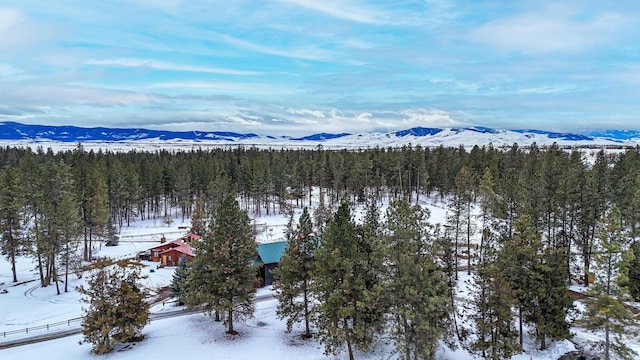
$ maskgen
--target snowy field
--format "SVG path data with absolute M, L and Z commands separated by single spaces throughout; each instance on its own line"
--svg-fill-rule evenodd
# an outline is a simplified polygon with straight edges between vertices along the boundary
M 64 359 L 124 359 L 177 358 L 193 359 L 204 358 L 227 359 L 348 359 L 347 353 L 325 355 L 323 346 L 315 340 L 303 341 L 297 337 L 303 329 L 296 329 L 290 334 L 285 333 L 285 322 L 276 318 L 277 301 L 272 299 L 257 302 L 255 317 L 236 326 L 241 335 L 234 337 L 226 336 L 224 327 L 202 314 L 197 314 L 153 321 L 142 330 L 146 340 L 136 344 L 125 344 L 114 353 L 98 357 L 90 353 L 90 344 L 79 344 L 82 335 L 77 335 L 30 345 L 0 350 L 0 359 L 34 359 L 46 354 L 64 354 Z M 69 292 L 56 295 L 56 286 L 40 287 L 35 264 L 29 259 L 21 258 L 17 267 L 19 284 L 13 285 L 9 263 L 4 259 L 0 260 L 0 290 L 7 290 L 0 298 L 0 344 L 40 334 L 79 328 L 81 322 L 77 319 L 83 315 L 82 304 L 74 287 L 85 284 L 86 276 L 79 280 L 74 274 L 69 276 Z M 97 246 L 96 255 L 115 258 L 134 257 L 137 253 L 158 245 L 163 234 L 170 240 L 183 236 L 190 224 L 178 218 L 169 226 L 159 220 L 138 221 L 121 230 L 121 243 L 115 247 Z M 253 221 L 261 230 L 256 239 L 260 243 L 284 240 L 283 232 L 288 219 L 283 215 L 257 217 Z M 557 359 L 560 355 L 576 349 L 572 342 L 566 341 L 552 343 L 548 350 L 536 351 L 534 342 L 527 338 L 525 353 L 514 356 L 512 360 L 540 360 Z M 175 269 L 170 267 L 158 269 L 156 263 L 146 262 L 142 274 L 148 276 L 144 281 L 151 294 L 155 294 L 158 288 L 168 285 Z M 422 203 L 430 209 L 430 224 L 441 224 L 445 221 L 446 213 L 444 202 L 423 198 Z M 393 359 L 392 350 L 389 345 L 382 343 L 369 353 L 355 355 L 358 360 Z M 437 355 L 438 360 L 477 359 L 465 350 L 442 348 Z M 472 279 L 464 272 L 459 272 L 458 299 L 462 303 L 469 298 L 469 285 Z M 169 301 L 152 306 L 152 314 L 176 310 L 175 304 Z M 576 330 L 576 343 L 583 343 L 598 336 L 584 331 Z M 637 338 L 629 338 L 629 345 L 640 352 Z M 362 209 L 356 209 L 353 215 L 357 218 L 363 215 Z M 259 290 L 259 295 L 267 294 L 272 291 L 268 288 Z M 35 327 L 45 327 L 27 332 L 22 330 Z M 47 330 L 45 324 L 60 324 L 52 327 Z M 469 326 L 468 320 L 462 319 L 462 325 Z M 383 205 L 380 210 L 382 215 L 387 207 Z M 297 210 L 294 217 L 298 217 L 302 210 Z M 65 286 L 61 283 L 62 292 Z

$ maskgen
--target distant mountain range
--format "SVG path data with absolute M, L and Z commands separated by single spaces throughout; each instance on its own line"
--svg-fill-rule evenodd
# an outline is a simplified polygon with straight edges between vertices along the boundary
M 467 146 L 492 144 L 496 146 L 510 145 L 514 143 L 525 145 L 535 142 L 540 145 L 548 145 L 555 142 L 561 145 L 640 145 L 640 132 L 633 130 L 614 130 L 596 131 L 585 134 L 562 133 L 531 129 L 525 130 L 501 130 L 482 127 L 452 128 L 429 128 L 419 127 L 387 133 L 382 132 L 354 134 L 342 133 L 337 134 L 320 133 L 302 137 L 280 136 L 262 136 L 250 133 L 192 131 L 182 132 L 129 128 L 120 128 L 32 125 L 23 124 L 15 122 L 0 122 L 0 140 L 4 143 L 16 141 L 77 143 L 112 142 L 124 143 L 139 142 L 186 142 L 191 144 L 202 143 L 216 145 L 238 144 L 274 146 L 289 146 L 320 144 L 332 147 L 358 147 L 415 145 L 432 146 Z

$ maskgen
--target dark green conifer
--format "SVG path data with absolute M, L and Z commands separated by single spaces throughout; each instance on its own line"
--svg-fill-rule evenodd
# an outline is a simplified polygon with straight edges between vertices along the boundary
M 370 245 L 366 243 L 361 230 L 354 222 L 351 216 L 350 205 L 347 201 L 343 201 L 339 208 L 327 225 L 315 254 L 314 267 L 312 272 L 314 291 L 318 297 L 319 303 L 317 310 L 316 326 L 320 340 L 325 346 L 325 352 L 331 354 L 339 352 L 346 343 L 347 350 L 350 360 L 354 359 L 354 347 L 366 351 L 371 344 L 371 321 L 367 318 L 372 314 L 373 292 L 368 289 L 371 274 L 365 274 L 362 268 L 366 269 L 365 263 L 370 260 L 367 251 L 361 251 Z
M 18 281 L 16 270 L 16 258 L 21 252 L 24 245 L 22 235 L 23 228 L 21 218 L 21 214 L 24 204 L 24 190 L 21 189 L 19 175 L 18 171 L 12 167 L 8 167 L 0 172 L 0 247 L 11 264 L 13 283 Z
M 402 359 L 434 359 L 438 344 L 447 334 L 452 306 L 449 295 L 447 274 L 436 264 L 437 253 L 434 249 L 434 244 L 427 231 L 428 227 L 426 220 L 428 214 L 418 206 L 411 206 L 403 199 L 391 203 L 386 215 L 383 251 L 386 270 L 383 274 L 384 298 L 389 308 L 388 322 L 391 338 Z
M 293 218 L 290 219 L 286 235 L 288 243 L 283 257 L 277 267 L 273 272 L 274 276 L 277 281 L 274 286 L 279 303 L 277 310 L 278 317 L 287 320 L 287 332 L 291 331 L 293 326 L 296 322 L 303 321 L 305 325 L 305 331 L 302 338 L 310 338 L 311 334 L 310 325 L 314 297 L 311 291 L 311 270 L 313 265 L 314 253 L 319 241 L 313 233 L 313 225 L 307 208 L 305 207 L 297 225 L 294 230 Z
M 170 288 L 174 297 L 176 297 L 178 301 L 178 305 L 184 305 L 184 297 L 186 296 L 188 287 L 187 281 L 190 267 L 188 265 L 186 256 L 181 256 L 178 261 L 178 265 L 174 271 L 170 285 Z
M 93 345 L 92 351 L 97 354 L 102 354 L 112 351 L 118 343 L 134 340 L 149 321 L 149 305 L 145 300 L 145 293 L 138 283 L 141 278 L 140 271 L 140 264 L 124 260 L 115 263 L 109 260 L 100 260 L 94 265 L 95 270 L 88 280 L 88 288 L 82 287 L 78 288 L 79 292 L 84 295 L 82 300 L 87 306 L 82 323 L 83 341 Z
M 514 296 L 509 283 L 495 264 L 483 261 L 478 264 L 478 270 L 475 279 L 477 293 L 472 302 L 475 313 L 473 317 L 476 339 L 471 345 L 471 349 L 479 353 L 483 358 L 496 360 L 509 358 L 513 355 L 520 352 L 520 347 L 518 341 L 518 332 L 514 327 L 512 319 L 512 308 L 515 304 Z
M 597 276 L 593 285 L 589 290 L 590 298 L 586 300 L 587 310 L 587 329 L 604 331 L 604 339 L 599 345 L 605 360 L 610 360 L 613 354 L 620 358 L 627 360 L 636 359 L 637 354 L 627 346 L 622 336 L 629 333 L 631 326 L 637 323 L 631 311 L 623 303 L 629 295 L 628 290 L 624 285 L 628 283 L 628 268 L 632 253 L 626 247 L 626 239 L 622 227 L 620 211 L 614 205 L 605 215 L 597 234 L 598 241 L 595 245 L 594 264 Z
M 256 274 L 254 262 L 257 258 L 257 247 L 246 211 L 242 211 L 233 196 L 227 195 L 218 208 L 209 225 L 209 230 L 196 245 L 196 255 L 191 262 L 191 268 L 187 281 L 188 286 L 184 302 L 190 307 L 200 307 L 210 315 L 221 316 L 226 324 L 228 333 L 236 334 L 233 325 L 235 320 L 243 319 L 252 316 L 254 311 L 253 297 Z

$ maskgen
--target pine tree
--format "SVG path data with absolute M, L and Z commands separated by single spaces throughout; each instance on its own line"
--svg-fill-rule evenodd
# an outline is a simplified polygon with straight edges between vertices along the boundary
M 534 266 L 534 272 L 529 290 L 530 302 L 528 320 L 535 325 L 535 337 L 540 345 L 541 351 L 547 348 L 546 338 L 556 341 L 571 338 L 570 328 L 571 326 L 567 319 L 567 315 L 573 307 L 573 301 L 567 294 L 567 288 L 566 275 L 564 271 L 565 263 L 565 249 L 548 247 L 540 259 L 538 264 Z
M 94 235 L 105 235 L 109 217 L 107 185 L 105 178 L 104 169 L 102 166 L 94 166 L 91 171 L 91 175 L 88 179 L 87 190 L 86 211 L 84 214 L 85 238 L 84 247 L 84 260 L 88 261 L 94 256 L 92 255 Z
M 491 223 L 496 204 L 496 196 L 492 174 L 489 168 L 485 168 L 479 186 L 480 219 L 482 231 L 480 244 L 478 250 L 478 269 L 474 277 L 476 292 L 471 304 L 476 313 L 472 316 L 476 329 L 476 339 L 471 345 L 471 349 L 480 353 L 483 358 L 498 359 L 508 358 L 518 352 L 518 333 L 513 326 L 511 309 L 515 304 L 513 292 L 508 282 L 497 265 L 498 252 L 493 233 Z
M 227 195 L 215 212 L 214 216 L 210 222 L 209 230 L 196 245 L 196 255 L 191 262 L 191 269 L 187 281 L 188 286 L 184 302 L 190 307 L 201 306 L 204 311 L 211 315 L 222 316 L 227 327 L 227 333 L 236 334 L 233 325 L 235 320 L 243 319 L 252 316 L 254 311 L 253 299 L 254 295 L 253 283 L 256 277 L 255 267 L 253 263 L 257 257 L 256 243 L 251 231 L 250 221 L 246 212 L 241 210 L 237 202 L 233 196 Z
M 626 214 L 626 225 L 629 229 L 629 234 L 633 241 L 630 247 L 633 253 L 630 264 L 628 268 L 628 289 L 631 296 L 635 301 L 640 301 L 640 171 L 638 171 L 635 180 L 635 189 L 634 194 L 631 200 L 631 205 L 629 210 Z
M 354 358 L 354 347 L 365 350 L 371 345 L 371 323 L 368 318 L 373 311 L 373 293 L 368 288 L 369 274 L 365 274 L 359 269 L 366 268 L 366 261 L 370 260 L 366 251 L 362 251 L 368 245 L 364 241 L 362 233 L 351 217 L 350 204 L 344 200 L 327 225 L 318 248 L 315 253 L 314 267 L 312 271 L 314 290 L 318 297 L 319 303 L 317 310 L 316 326 L 320 340 L 325 346 L 325 352 L 329 354 L 338 352 L 346 344 L 350 360 Z
M 489 168 L 485 168 L 479 184 L 478 200 L 480 211 L 479 217 L 481 230 L 481 237 L 478 252 L 479 253 L 478 258 L 481 259 L 489 256 L 487 250 L 491 254 L 492 258 L 495 254 L 495 248 L 489 245 L 492 229 L 492 223 L 494 212 L 496 205 L 496 196 L 493 177 Z
M 383 271 L 383 257 L 380 251 L 380 242 L 384 240 L 382 235 L 383 229 L 380 219 L 379 204 L 375 197 L 370 197 L 367 201 L 367 206 L 362 225 L 358 225 L 357 249 L 358 257 L 354 274 L 363 284 L 362 295 L 363 300 L 356 307 L 356 324 L 364 322 L 365 326 L 357 326 L 357 337 L 361 343 L 365 344 L 362 348 L 367 349 L 369 345 L 384 328 L 384 317 L 387 307 L 381 294 L 386 291 L 380 275 Z
M 62 161 L 56 162 L 47 162 L 43 174 L 39 197 L 44 196 L 35 218 L 33 230 L 36 235 L 37 257 L 39 267 L 43 267 L 46 273 L 42 279 L 42 286 L 48 286 L 51 282 L 55 282 L 57 294 L 60 294 L 59 281 L 59 265 L 65 266 L 63 272 L 66 281 L 75 253 L 75 246 L 81 233 L 79 216 L 73 179 L 70 166 Z M 65 291 L 69 290 L 65 284 Z
M 472 174 L 468 171 L 466 167 L 462 167 L 457 175 L 455 179 L 456 189 L 455 191 L 457 195 L 462 203 L 462 213 L 464 229 L 463 228 L 465 234 L 467 251 L 466 255 L 467 259 L 467 274 L 471 276 L 471 261 L 472 257 L 471 238 L 475 230 L 471 220 L 472 220 L 472 203 L 474 199 L 473 194 L 474 179 Z
M 92 351 L 97 354 L 102 354 L 112 351 L 118 343 L 134 340 L 149 321 L 149 304 L 144 300 L 146 295 L 138 283 L 141 278 L 140 271 L 140 264 L 126 260 L 122 260 L 114 263 L 109 260 L 100 260 L 95 265 L 95 270 L 88 280 L 88 288 L 82 287 L 78 288 L 79 292 L 84 295 L 82 300 L 87 306 L 82 323 L 83 341 L 93 344 Z
M 633 359 L 637 354 L 624 343 L 621 337 L 628 332 L 629 327 L 636 322 L 630 310 L 625 307 L 623 302 L 629 296 L 628 289 L 623 286 L 628 280 L 628 266 L 632 252 L 626 249 L 626 241 L 621 222 L 621 216 L 617 207 L 613 206 L 605 215 L 601 225 L 598 230 L 598 241 L 595 245 L 594 259 L 597 276 L 593 285 L 589 290 L 590 298 L 585 301 L 587 306 L 587 329 L 604 331 L 604 340 L 599 344 L 602 348 L 604 353 L 604 360 L 610 360 L 612 353 L 623 359 Z
M 205 234 L 206 230 L 206 217 L 204 205 L 203 201 L 200 197 L 196 197 L 191 219 L 191 227 L 190 232 L 201 236 Z
M 596 240 L 597 234 L 600 223 L 604 216 L 609 189 L 608 184 L 608 162 L 603 149 L 597 153 L 595 164 L 586 175 L 585 183 L 582 190 L 579 216 L 578 223 L 579 232 L 578 243 L 582 251 L 584 278 L 584 282 L 585 286 L 589 286 L 589 277 L 591 274 L 591 259 Z
M 174 297 L 176 297 L 179 305 L 184 305 L 184 297 L 186 296 L 188 287 L 187 281 L 189 273 L 190 267 L 188 266 L 186 256 L 181 256 L 178 261 L 178 265 L 175 270 L 170 283 L 170 288 Z
M 633 254 L 628 269 L 628 286 L 629 292 L 631 296 L 636 302 L 640 301 L 640 241 L 635 241 L 630 247 Z
M 78 205 L 75 195 L 72 191 L 72 187 L 71 178 L 68 179 L 70 183 L 66 183 L 65 179 L 60 181 L 60 198 L 56 208 L 57 214 L 55 218 L 56 233 L 58 237 L 58 241 L 60 248 L 60 265 L 64 267 L 64 292 L 68 292 L 68 276 L 73 265 L 78 262 L 78 255 L 76 251 L 76 245 L 82 231 L 80 216 L 78 212 Z
M 516 299 L 518 312 L 518 325 L 520 350 L 522 351 L 523 345 L 523 325 L 526 317 L 532 309 L 533 305 L 531 300 L 532 294 L 536 284 L 534 282 L 537 275 L 538 256 L 541 246 L 540 234 L 535 229 L 531 218 L 527 215 L 523 215 L 518 218 L 515 224 L 514 234 L 512 239 L 506 241 L 499 256 L 498 261 L 501 270 L 508 282 Z
M 316 231 L 317 235 L 322 235 L 324 232 L 328 222 L 331 218 L 332 212 L 331 208 L 323 204 L 325 203 L 320 203 L 318 207 L 314 210 L 313 217 L 314 228 Z
M 496 265 L 487 261 L 480 261 L 476 277 L 477 295 L 472 301 L 475 311 L 473 318 L 476 328 L 476 340 L 471 344 L 471 349 L 479 352 L 483 358 L 496 360 L 509 358 L 520 351 L 518 340 L 518 333 L 513 325 L 511 308 L 515 305 L 514 296 L 508 282 Z
M 434 359 L 438 343 L 446 336 L 449 325 L 448 321 L 452 306 L 449 296 L 447 276 L 435 262 L 436 254 L 433 249 L 434 245 L 430 240 L 427 231 L 428 225 L 426 221 L 427 213 L 418 206 L 411 206 L 403 199 L 391 203 L 386 215 L 385 232 L 386 236 L 383 247 L 384 261 L 386 268 L 383 278 L 385 303 L 389 306 L 389 320 L 391 337 L 402 359 Z
M 24 204 L 23 190 L 20 187 L 20 181 L 18 171 L 12 167 L 7 167 L 0 174 L 0 245 L 3 253 L 7 254 L 8 259 L 11 264 L 13 283 L 18 281 L 16 270 L 16 258 L 20 253 L 23 245 L 22 234 L 23 226 L 22 228 L 21 214 Z
M 294 323 L 304 320 L 305 330 L 303 338 L 311 338 L 310 324 L 313 301 L 313 296 L 311 292 L 311 269 L 313 265 L 314 254 L 318 241 L 313 232 L 313 225 L 307 208 L 305 207 L 300 217 L 299 222 L 294 230 L 293 225 L 293 217 L 290 219 L 286 235 L 288 243 L 284 255 L 273 273 L 276 280 L 276 296 L 279 302 L 277 312 L 278 318 L 287 319 L 287 332 L 291 331 Z

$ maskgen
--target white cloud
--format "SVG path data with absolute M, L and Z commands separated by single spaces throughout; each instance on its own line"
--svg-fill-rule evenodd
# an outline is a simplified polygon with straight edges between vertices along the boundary
M 208 81 L 169 81 L 171 82 L 150 83 L 146 88 L 160 91 L 163 90 L 180 90 L 183 92 L 199 93 L 208 92 L 215 92 L 225 94 L 230 94 L 263 95 L 279 95 L 283 96 L 290 95 L 295 92 L 295 89 L 289 87 L 276 85 L 271 83 L 255 82 L 228 82 L 224 81 L 220 82 Z
M 243 126 L 258 126 L 262 125 L 262 118 L 258 116 L 255 116 L 240 112 L 236 113 L 236 114 L 228 116 L 227 119 L 231 121 L 232 123 Z
M 276 56 L 306 60 L 323 61 L 327 61 L 336 57 L 335 53 L 312 45 L 294 49 L 279 49 L 261 44 L 248 41 L 225 34 L 211 32 L 208 34 L 220 41 L 239 48 L 255 52 Z
M 36 42 L 47 40 L 57 32 L 52 29 L 35 23 L 23 15 L 23 13 L 17 10 L 9 8 L 0 8 L 0 49 L 11 49 L 19 47 L 24 47 Z
M 361 113 L 356 116 L 354 120 L 359 123 L 371 124 L 375 122 L 374 121 L 373 114 L 369 112 L 364 112 L 366 113 Z
M 431 84 L 464 91 L 469 92 L 475 92 L 479 90 L 480 86 L 479 84 L 473 82 L 460 80 L 456 79 L 440 78 L 430 79 L 429 81 Z
M 585 16 L 571 9 L 560 6 L 550 6 L 539 11 L 515 15 L 488 22 L 478 27 L 471 32 L 471 39 L 478 42 L 487 44 L 504 51 L 514 51 L 524 53 L 541 53 L 571 51 L 580 51 L 608 41 L 620 30 L 627 21 L 624 15 L 617 13 L 602 13 L 592 16 Z
M 543 86 L 533 87 L 517 89 L 515 93 L 522 94 L 553 94 L 571 92 L 578 90 L 575 86 L 559 85 L 547 85 Z
M 316 118 L 325 118 L 325 116 L 323 112 L 318 110 L 302 109 L 296 109 L 289 107 L 287 110 L 288 113 L 298 115 L 308 115 L 312 116 Z
M 0 63 L 0 79 L 1 77 L 3 81 L 8 79 L 12 80 L 19 79 L 24 79 L 25 75 L 23 71 L 14 66 L 10 64 L 6 64 Z
M 16 10 L 12 9 L 0 9 L 0 36 L 6 36 L 11 28 L 16 27 L 19 23 L 25 22 L 20 12 Z
M 341 119 L 345 119 L 345 117 L 343 113 L 340 110 L 336 109 L 332 109 L 330 113 L 331 114 L 331 118 Z
M 375 10 L 353 4 L 346 0 L 280 0 L 280 1 L 298 5 L 308 9 L 322 13 L 336 18 L 363 23 L 377 24 L 386 23 L 386 14 L 379 12 Z
M 183 0 L 135 0 L 135 2 L 139 3 L 148 7 L 153 8 L 159 9 L 168 12 L 172 12 L 180 8 L 183 4 Z
M 90 85 L 76 84 L 32 84 L 13 88 L 11 92 L 3 95 L 2 100 L 8 103 L 35 106 L 42 106 L 63 107 L 70 104 L 78 105 L 83 104 L 98 106 L 120 106 L 138 104 L 149 104 L 161 99 L 158 96 L 118 89 L 102 88 Z
M 401 114 L 405 117 L 401 122 L 407 126 L 443 127 L 453 127 L 458 126 L 462 123 L 455 119 L 446 111 L 435 109 L 408 109 L 401 112 Z
M 88 65 L 100 65 L 118 67 L 147 68 L 159 70 L 193 72 L 243 76 L 260 75 L 261 72 L 211 67 L 205 67 L 171 63 L 148 59 L 143 59 L 121 58 L 122 59 L 99 60 L 89 60 L 85 63 Z

